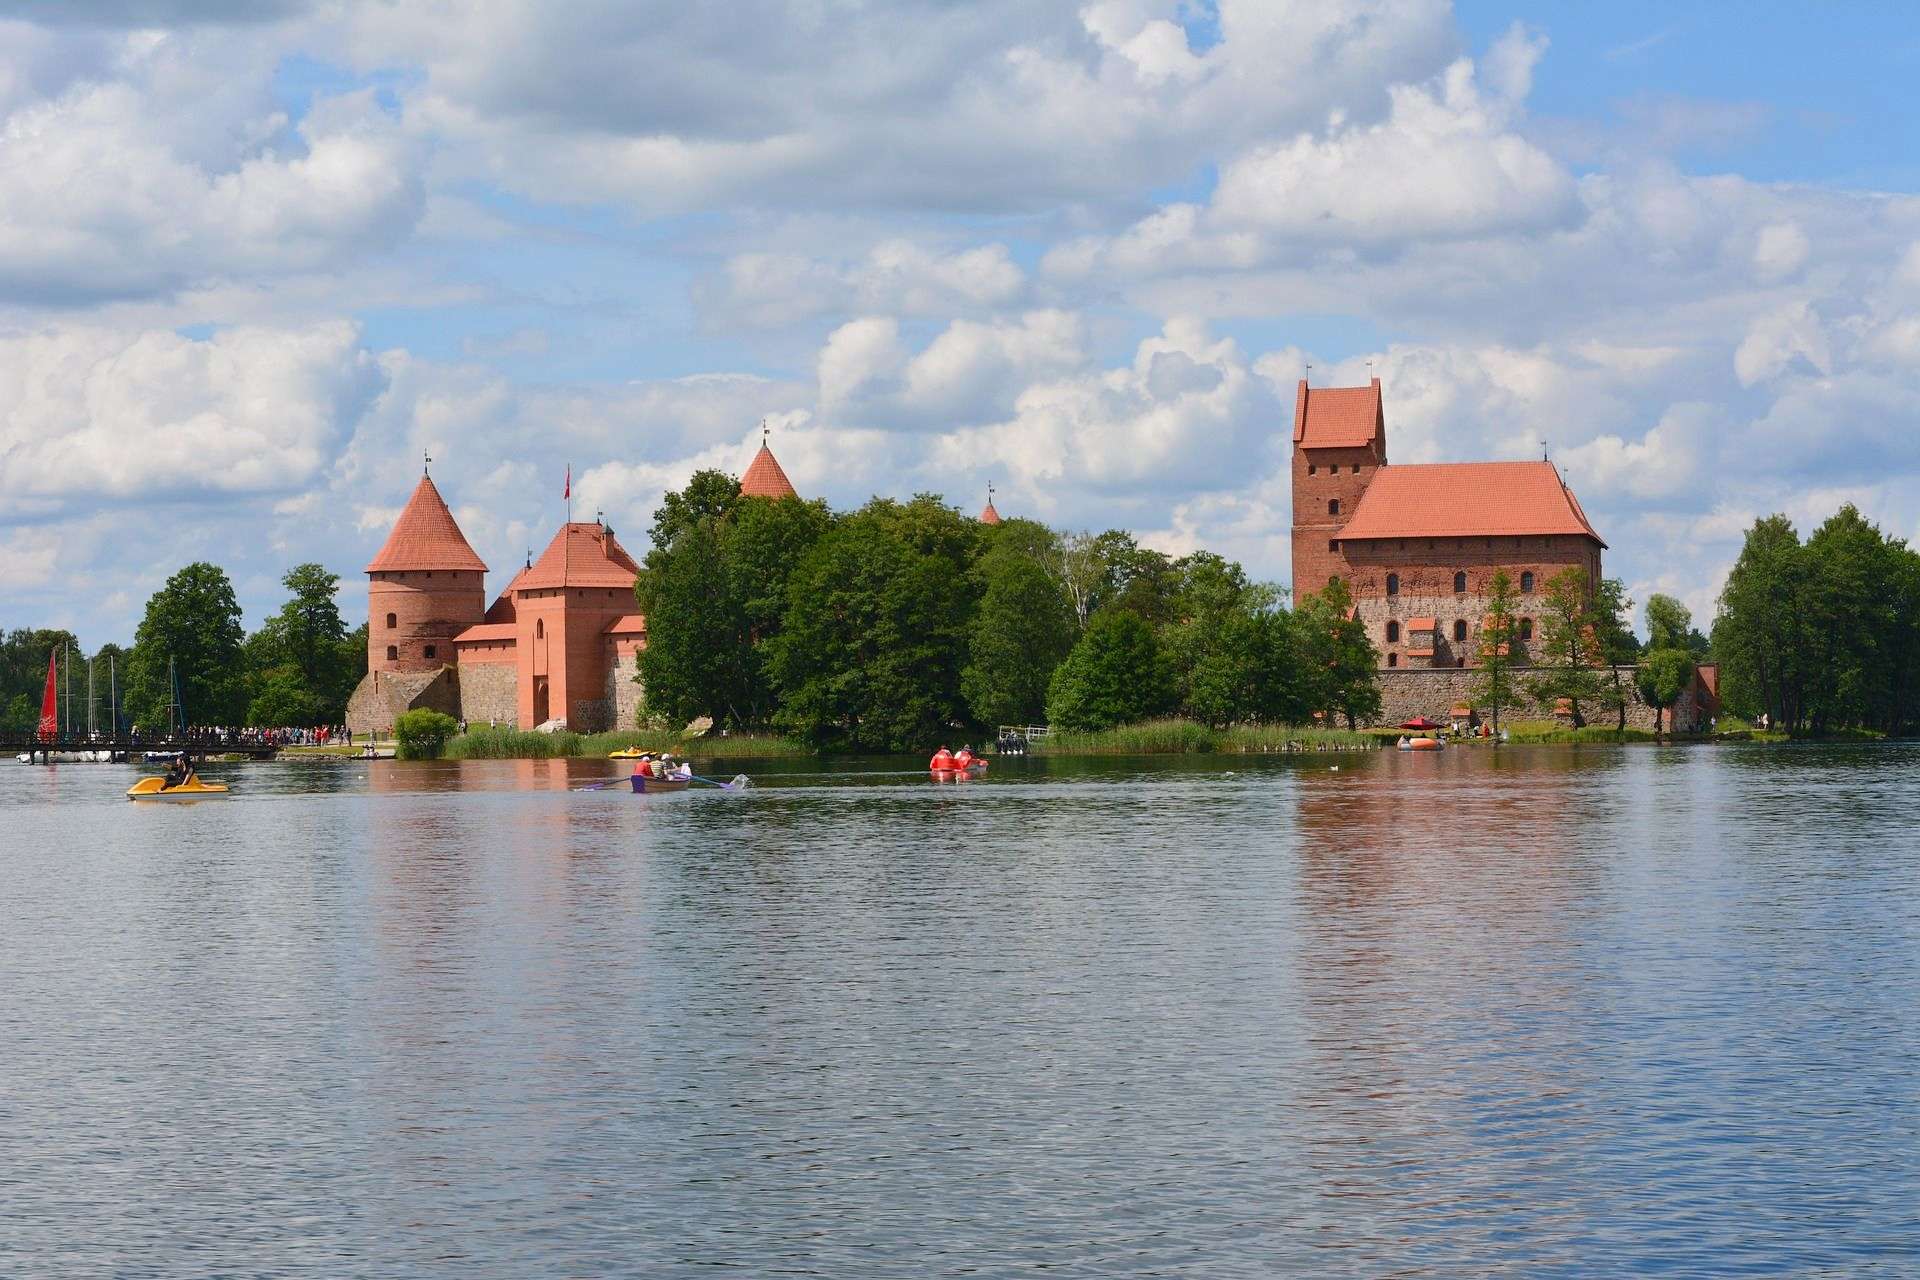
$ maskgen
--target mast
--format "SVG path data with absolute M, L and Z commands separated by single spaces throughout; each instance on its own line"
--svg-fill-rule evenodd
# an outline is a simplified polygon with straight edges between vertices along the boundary
M 95 706 L 95 657 L 89 656 L 86 711 L 87 733 L 90 740 L 95 734 L 96 727 Z
M 66 670 L 64 674 L 63 685 L 66 733 L 72 733 L 72 727 L 71 696 L 72 692 L 71 669 L 71 644 L 68 640 L 64 645 L 66 653 Z
M 110 736 L 118 738 L 120 731 L 117 707 L 117 675 L 115 655 L 110 653 Z

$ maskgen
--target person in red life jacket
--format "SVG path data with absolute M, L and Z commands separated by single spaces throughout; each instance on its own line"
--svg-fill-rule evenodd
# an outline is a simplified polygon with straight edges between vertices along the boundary
M 930 771 L 952 771 L 955 767 L 955 760 L 947 747 L 943 744 L 930 760 L 929 767 Z
M 974 762 L 975 758 L 968 745 L 964 745 L 953 758 L 953 766 L 958 770 L 967 770 Z

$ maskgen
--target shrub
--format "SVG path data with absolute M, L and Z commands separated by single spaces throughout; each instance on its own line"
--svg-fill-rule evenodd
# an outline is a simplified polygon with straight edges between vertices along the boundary
M 444 713 L 424 708 L 419 708 L 402 714 L 396 721 L 397 757 L 401 759 L 432 759 L 440 757 L 448 740 L 454 735 L 458 727 L 457 720 Z

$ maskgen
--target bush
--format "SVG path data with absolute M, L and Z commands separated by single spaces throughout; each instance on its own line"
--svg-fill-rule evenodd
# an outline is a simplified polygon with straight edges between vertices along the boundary
M 1237 725 L 1217 730 L 1191 720 L 1168 718 L 1135 723 L 1098 731 L 1059 730 L 1033 742 L 1030 749 L 1036 755 L 1252 754 L 1337 750 L 1364 750 L 1377 748 L 1381 741 L 1372 734 L 1311 726 L 1266 725 Z
M 410 760 L 439 758 L 448 740 L 453 737 L 459 725 L 453 717 L 434 710 L 419 708 L 402 714 L 396 721 L 397 758 Z

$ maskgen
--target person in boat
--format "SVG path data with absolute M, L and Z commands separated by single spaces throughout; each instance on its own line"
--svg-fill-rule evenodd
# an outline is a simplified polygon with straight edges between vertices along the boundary
M 971 767 L 975 761 L 975 757 L 968 744 L 963 744 L 962 748 L 953 756 L 953 767 L 957 770 L 965 770 Z
M 934 772 L 951 771 L 955 769 L 955 758 L 947 747 L 943 744 L 930 760 L 929 769 Z
M 671 775 L 674 779 L 692 781 L 691 765 L 688 761 L 682 760 L 674 768 Z
M 162 790 L 174 789 L 184 785 L 193 780 L 194 772 L 186 754 L 183 752 L 173 758 L 164 777 Z

